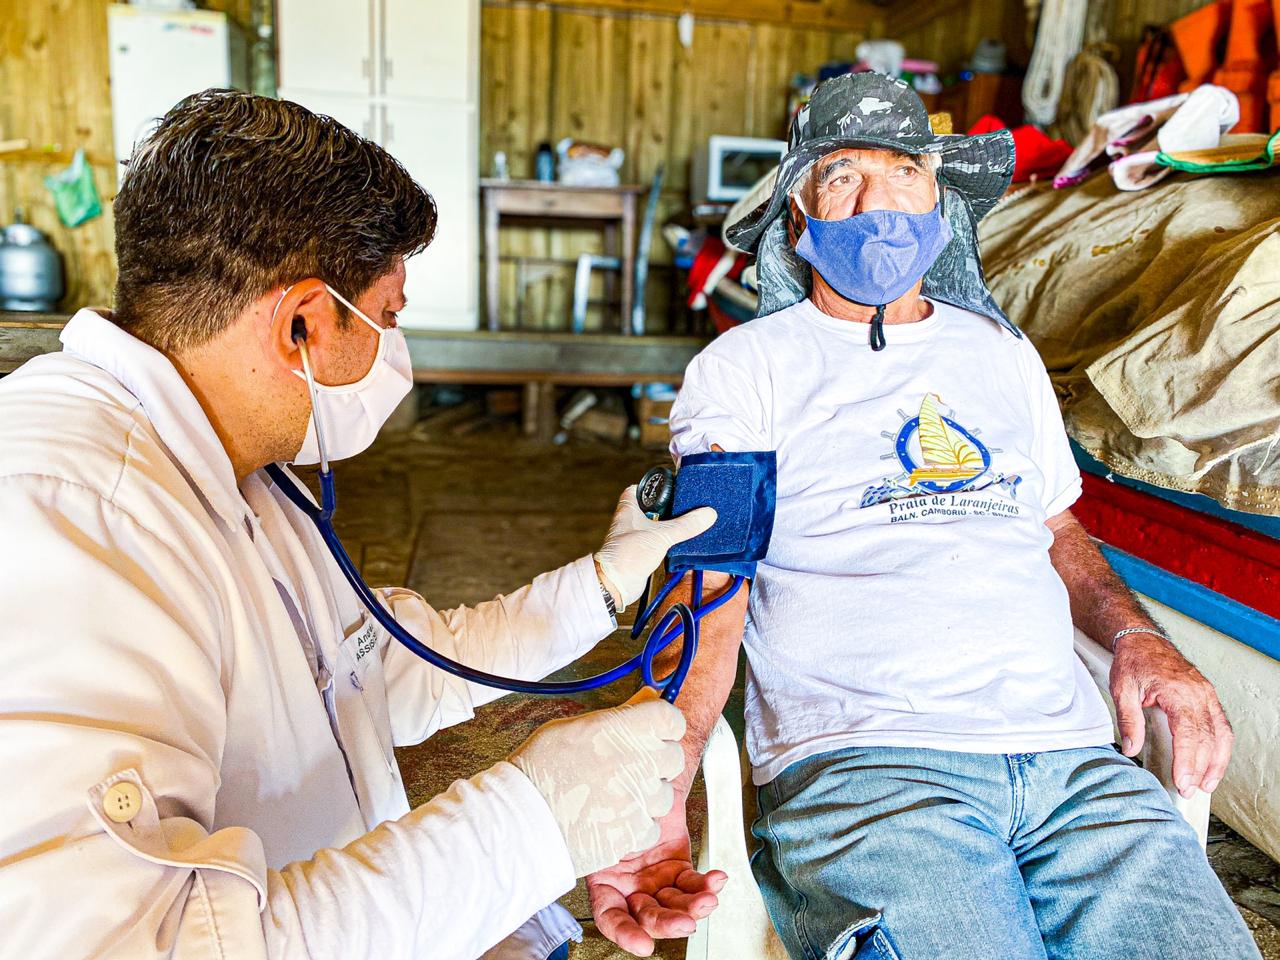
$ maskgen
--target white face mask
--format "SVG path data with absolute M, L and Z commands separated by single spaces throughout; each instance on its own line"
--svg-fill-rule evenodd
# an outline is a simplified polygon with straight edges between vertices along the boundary
M 331 386 L 317 383 L 311 371 L 309 356 L 305 341 L 298 341 L 304 369 L 292 371 L 307 382 L 311 395 L 312 409 L 302 447 L 291 462 L 301 465 L 322 464 L 327 470 L 328 460 L 341 460 L 360 454 L 372 444 L 382 426 L 413 387 L 411 360 L 403 333 L 398 327 L 385 328 L 378 325 L 326 283 L 329 293 L 375 331 L 380 339 L 369 372 L 351 384 Z M 285 288 L 276 306 L 277 310 L 290 288 Z

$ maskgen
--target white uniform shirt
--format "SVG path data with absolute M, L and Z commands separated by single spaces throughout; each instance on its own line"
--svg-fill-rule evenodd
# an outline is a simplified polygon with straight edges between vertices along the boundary
M 36 358 L 0 382 L 0 761 L 6 787 L 0 794 L 0 956 L 473 958 L 573 886 L 574 876 L 564 840 L 543 798 L 517 768 L 501 762 L 410 814 L 392 746 L 417 743 L 499 695 L 429 667 L 376 627 L 345 582 L 312 526 L 260 472 L 237 487 L 232 466 L 198 403 L 168 359 L 92 311 L 80 311 L 63 331 L 64 352 Z M 490 603 L 438 613 L 410 590 L 382 591 L 400 621 L 441 653 L 495 673 L 537 679 L 580 656 L 613 629 L 589 556 Z
M 808 300 L 725 333 L 691 362 L 670 419 L 676 457 L 720 446 L 729 451 L 776 450 L 778 461 L 776 512 L 770 548 L 753 584 L 745 643 L 748 658 L 748 745 L 757 784 L 769 782 L 791 763 L 821 752 L 852 746 L 902 746 L 989 753 L 1052 750 L 1111 742 L 1111 718 L 1074 650 L 1068 595 L 1047 554 L 1053 537 L 1044 521 L 1069 507 L 1081 490 L 1049 377 L 1033 346 L 977 314 L 938 302 L 924 321 L 884 327 L 888 346 L 878 353 L 868 345 L 867 326 L 826 316 Z

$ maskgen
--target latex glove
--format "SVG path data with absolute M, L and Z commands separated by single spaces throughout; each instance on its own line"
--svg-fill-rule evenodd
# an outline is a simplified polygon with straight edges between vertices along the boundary
M 713 508 L 702 507 L 667 521 L 651 521 L 638 506 L 634 484 L 623 492 L 604 543 L 594 558 L 600 570 L 604 586 L 613 594 L 619 613 L 640 597 L 651 574 L 662 562 L 671 547 L 703 533 L 715 523 L 717 515 Z
M 670 811 L 674 797 L 670 782 L 684 771 L 684 752 L 679 742 L 685 731 L 685 717 L 676 707 L 659 699 L 647 688 L 625 705 L 544 724 L 508 759 L 526 775 L 546 800 L 564 836 L 577 876 L 581 877 L 617 863 L 626 855 L 652 847 L 660 837 L 658 820 Z

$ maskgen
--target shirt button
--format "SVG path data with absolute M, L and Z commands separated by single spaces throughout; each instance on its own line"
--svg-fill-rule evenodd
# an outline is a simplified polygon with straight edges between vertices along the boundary
M 114 783 L 106 792 L 103 799 L 103 808 L 108 818 L 115 823 L 122 823 L 130 821 L 142 810 L 142 795 L 140 789 L 134 783 L 126 781 Z

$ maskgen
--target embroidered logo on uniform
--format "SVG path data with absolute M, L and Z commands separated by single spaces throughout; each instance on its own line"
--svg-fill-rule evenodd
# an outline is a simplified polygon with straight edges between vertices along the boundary
M 957 419 L 954 410 L 940 411 L 942 400 L 936 393 L 923 396 L 918 415 L 910 416 L 899 410 L 903 423 L 896 433 L 886 431 L 881 435 L 894 442 L 894 450 L 880 459 L 897 460 L 903 472 L 871 485 L 863 494 L 860 504 L 863 508 L 908 497 L 979 490 L 994 485 L 1003 486 L 1014 498 L 1021 477 L 992 472 L 992 455 L 1003 451 L 985 445 L 978 437 L 979 431 L 966 429 Z

